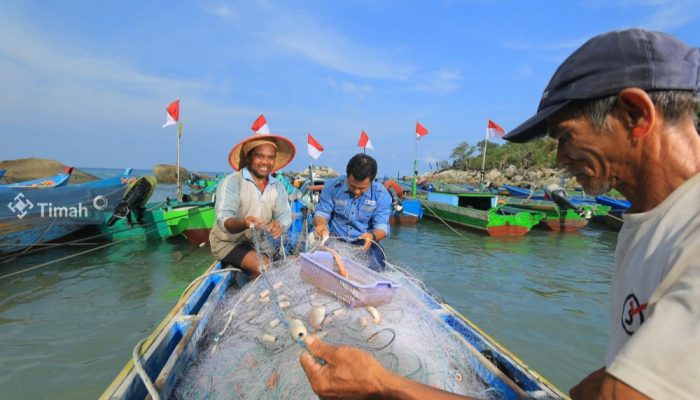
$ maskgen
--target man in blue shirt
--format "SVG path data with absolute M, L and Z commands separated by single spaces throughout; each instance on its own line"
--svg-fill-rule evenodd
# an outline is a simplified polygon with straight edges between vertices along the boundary
M 392 200 L 386 189 L 378 182 L 374 181 L 377 171 L 376 161 L 370 156 L 363 154 L 357 154 L 348 161 L 346 170 L 347 176 L 342 176 L 326 182 L 313 218 L 316 235 L 321 238 L 330 235 L 338 237 L 354 244 L 363 244 L 363 251 L 368 251 L 370 258 L 370 268 L 379 271 L 384 270 L 384 252 L 378 242 L 389 236 L 390 231 L 389 224 Z

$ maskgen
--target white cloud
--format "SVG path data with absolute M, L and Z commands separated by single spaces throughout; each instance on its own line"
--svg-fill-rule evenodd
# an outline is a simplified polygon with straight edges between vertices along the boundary
M 416 77 L 417 84 L 413 88 L 414 91 L 423 92 L 439 95 L 449 94 L 459 89 L 462 78 L 462 74 L 460 70 L 456 69 L 442 69 L 429 72 Z
M 414 73 L 415 67 L 388 59 L 385 50 L 357 43 L 332 28 L 320 24 L 317 20 L 290 9 L 284 9 L 270 3 L 250 3 L 242 4 L 235 19 L 235 26 L 242 31 L 256 36 L 285 50 L 324 66 L 350 75 L 367 78 L 394 80 L 406 80 Z M 229 22 L 234 22 L 230 14 L 218 12 L 214 9 L 205 9 Z

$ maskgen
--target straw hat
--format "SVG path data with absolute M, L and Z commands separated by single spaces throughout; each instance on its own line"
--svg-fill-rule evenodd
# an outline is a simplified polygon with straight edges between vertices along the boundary
M 282 168 L 291 162 L 295 154 L 295 145 L 288 139 L 280 136 L 269 134 L 254 134 L 237 144 L 231 151 L 229 155 L 229 162 L 232 167 L 238 171 L 248 165 L 247 154 L 254 148 L 263 144 L 272 144 L 276 149 L 276 155 L 275 164 L 273 167 L 273 172 Z

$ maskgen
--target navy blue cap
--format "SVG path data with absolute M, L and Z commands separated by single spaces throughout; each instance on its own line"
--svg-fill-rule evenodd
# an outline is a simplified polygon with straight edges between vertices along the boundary
M 537 113 L 532 117 L 503 137 L 512 142 L 525 142 L 546 134 L 548 118 L 575 100 L 592 99 L 614 95 L 629 87 L 635 87 L 647 90 L 684 90 L 696 92 L 700 91 L 700 50 L 688 46 L 676 38 L 667 34 L 637 29 L 614 31 L 593 37 L 568 57 L 557 69 L 542 95 Z

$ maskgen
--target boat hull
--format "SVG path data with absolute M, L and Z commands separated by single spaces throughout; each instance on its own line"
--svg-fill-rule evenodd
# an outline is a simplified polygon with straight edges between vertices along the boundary
M 426 216 L 432 218 L 443 220 L 450 223 L 488 233 L 491 236 L 499 237 L 508 236 L 520 236 L 526 234 L 545 217 L 543 213 L 518 210 L 514 211 L 495 207 L 486 211 L 472 208 L 466 208 L 433 202 L 425 200 L 423 204 L 426 208 Z
M 189 289 L 178 303 L 145 341 L 141 349 L 144 369 L 162 398 L 169 398 L 179 378 L 197 356 L 199 349 L 199 342 L 218 305 L 231 286 L 233 276 L 230 271 L 205 277 L 198 285 Z M 562 399 L 567 398 L 562 392 L 531 369 L 515 356 L 482 331 L 474 324 L 447 304 L 442 304 L 426 293 L 422 298 L 426 306 L 438 316 L 443 326 L 462 341 L 464 347 L 470 349 L 475 356 L 469 360 L 470 366 L 482 381 L 502 398 L 510 399 L 525 398 L 539 398 Z M 133 361 L 129 361 L 99 399 L 144 399 L 148 394 L 142 381 L 135 370 Z M 220 263 L 214 263 L 208 273 L 221 268 Z

